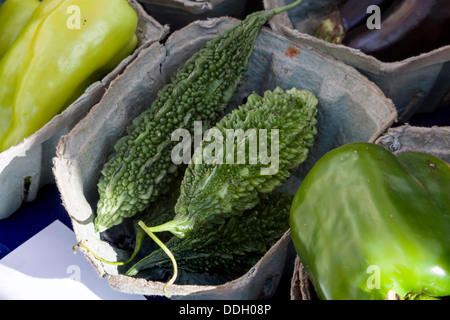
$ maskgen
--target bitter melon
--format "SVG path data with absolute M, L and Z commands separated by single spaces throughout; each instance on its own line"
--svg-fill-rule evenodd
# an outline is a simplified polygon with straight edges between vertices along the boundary
M 255 93 L 249 96 L 247 103 L 234 110 L 218 122 L 214 129 L 225 138 L 232 130 L 246 133 L 253 131 L 257 137 L 259 149 L 255 155 L 250 152 L 250 145 L 257 142 L 252 140 L 251 135 L 244 135 L 231 141 L 235 151 L 245 144 L 248 148 L 244 152 L 245 164 L 230 164 L 229 154 L 225 151 L 219 156 L 223 161 L 211 163 L 202 160 L 203 151 L 217 141 L 204 139 L 194 155 L 186 170 L 181 186 L 181 192 L 175 208 L 176 214 L 174 219 L 162 225 L 148 228 L 147 231 L 153 232 L 169 231 L 181 238 L 185 237 L 199 229 L 206 223 L 219 224 L 232 215 L 241 213 L 256 206 L 262 196 L 271 193 L 288 179 L 292 171 L 305 161 L 313 144 L 316 133 L 318 99 L 310 91 L 293 89 L 285 91 L 277 87 L 274 91 L 266 91 L 263 97 Z M 279 163 L 274 170 L 263 173 L 271 164 L 266 164 L 263 150 L 264 146 L 271 151 L 272 161 Z M 267 132 L 267 141 L 261 138 L 261 132 Z M 277 149 L 277 154 L 272 153 Z M 272 148 L 274 142 L 276 148 Z
M 167 248 L 171 251 L 176 258 L 179 268 L 191 272 L 204 273 L 202 272 L 217 273 L 234 277 L 239 276 L 248 271 L 289 228 L 289 214 L 293 196 L 288 194 L 275 192 L 266 199 L 262 200 L 256 207 L 242 214 L 242 217 L 231 217 L 223 224 L 217 227 L 203 228 L 189 237 L 182 239 L 173 236 L 166 244 Z M 144 270 L 154 268 L 171 268 L 171 261 L 163 250 L 158 249 L 135 264 L 127 271 L 126 275 L 133 276 Z
M 102 170 L 102 176 L 98 184 L 99 198 L 95 223 L 95 231 L 103 231 L 120 223 L 124 218 L 133 216 L 146 208 L 162 193 L 167 192 L 167 186 L 178 173 L 180 167 L 171 162 L 171 152 L 175 143 L 171 141 L 171 134 L 175 129 L 184 128 L 193 133 L 193 121 L 202 121 L 205 127 L 214 124 L 223 113 L 240 84 L 243 74 L 247 69 L 256 39 L 263 25 L 275 15 L 298 5 L 302 0 L 297 1 L 284 7 L 272 10 L 255 12 L 219 36 L 210 41 L 187 61 L 173 76 L 170 83 L 162 88 L 149 108 L 136 118 L 128 129 L 127 134 L 116 143 L 115 152 Z

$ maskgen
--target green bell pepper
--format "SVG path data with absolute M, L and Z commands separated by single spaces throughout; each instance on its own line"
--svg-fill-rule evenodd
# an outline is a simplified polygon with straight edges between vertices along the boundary
M 20 34 L 0 61 L 0 153 L 37 131 L 81 95 L 90 84 L 102 78 L 134 50 L 137 44 L 136 30 L 138 18 L 136 13 L 125 0 L 45 0 L 36 10 Z
M 7 0 L 4 4 L 0 6 L 0 60 L 5 53 L 19 35 L 27 23 L 30 18 L 41 2 L 40 0 Z
M 358 142 L 345 145 L 326 153 L 314 166 L 303 181 L 294 198 L 290 216 L 291 232 L 295 248 L 310 277 L 319 298 L 331 300 L 381 300 L 394 293 L 403 299 L 430 299 L 450 296 L 450 165 L 442 160 L 424 153 L 408 152 L 395 155 L 380 146 L 370 143 Z

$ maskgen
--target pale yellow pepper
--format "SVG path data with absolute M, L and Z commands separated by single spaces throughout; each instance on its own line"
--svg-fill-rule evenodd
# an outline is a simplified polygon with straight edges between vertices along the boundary
M 6 119 L 7 125 L 0 126 L 0 153 L 37 131 L 71 103 L 92 83 L 102 78 L 135 49 L 137 42 L 136 32 L 138 17 L 126 0 L 45 0 L 36 10 L 20 34 L 0 61 L 0 116 L 4 125 Z
M 18 37 L 32 15 L 42 1 L 38 0 L 7 0 L 0 8 L 0 60 L 15 40 Z

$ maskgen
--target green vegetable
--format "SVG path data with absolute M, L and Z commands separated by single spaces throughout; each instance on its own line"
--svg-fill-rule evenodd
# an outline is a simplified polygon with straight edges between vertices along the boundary
M 318 100 L 310 91 L 294 89 L 285 91 L 277 87 L 273 92 L 267 90 L 262 98 L 255 93 L 249 96 L 246 104 L 234 110 L 217 123 L 211 130 L 223 138 L 231 132 L 242 132 L 242 136 L 233 137 L 226 145 L 228 152 L 215 150 L 212 163 L 205 160 L 203 150 L 215 144 L 212 139 L 205 138 L 195 153 L 186 171 L 182 181 L 173 219 L 156 227 L 153 220 L 150 227 L 141 220 L 138 224 L 161 248 L 165 256 L 160 251 L 135 266 L 128 274 L 132 274 L 149 264 L 167 263 L 169 258 L 174 266 L 174 275 L 165 288 L 176 280 L 178 267 L 176 258 L 171 251 L 153 232 L 168 231 L 177 236 L 168 242 L 169 247 L 175 250 L 186 268 L 187 262 L 191 261 L 191 268 L 195 268 L 194 262 L 198 262 L 197 267 L 216 266 L 226 262 L 227 257 L 234 261 L 227 261 L 228 271 L 245 264 L 242 251 L 249 251 L 248 260 L 253 264 L 255 255 L 265 251 L 279 225 L 274 222 L 279 216 L 270 210 L 274 220 L 262 213 L 259 222 L 249 226 L 262 207 L 249 216 L 245 212 L 252 209 L 263 201 L 287 180 L 292 172 L 306 159 L 313 144 L 316 133 L 316 117 Z M 270 159 L 276 162 L 276 169 L 268 160 L 268 151 L 262 149 L 270 149 Z M 141 245 L 142 231 L 137 234 L 137 244 Z M 250 150 L 256 145 L 259 151 L 254 153 Z M 219 231 L 220 236 L 216 239 L 212 236 Z M 230 149 L 233 160 L 231 164 L 229 157 Z M 268 134 L 265 140 L 262 136 L 261 132 Z M 136 246 L 133 257 L 140 248 Z M 280 233 L 275 233 L 275 237 L 279 237 Z M 204 255 L 204 261 L 199 257 Z M 246 146 L 243 150 L 239 146 Z M 190 256 L 185 253 L 190 252 Z
M 0 7 L 0 60 L 5 53 L 20 34 L 36 9 L 40 4 L 41 0 L 6 0 Z
M 255 93 L 250 96 L 246 104 L 233 111 L 218 122 L 214 129 L 225 138 L 229 130 L 248 132 L 255 129 L 255 136 L 263 132 L 267 132 L 267 141 L 258 136 L 258 141 L 260 148 L 259 153 L 250 159 L 251 151 L 245 152 L 245 162 L 241 164 L 230 164 L 227 160 L 227 152 L 221 153 L 222 163 L 208 163 L 204 160 L 199 164 L 203 151 L 216 142 L 204 139 L 194 155 L 186 171 L 181 187 L 181 193 L 175 209 L 176 215 L 173 220 L 162 225 L 150 228 L 146 231 L 154 232 L 169 231 L 182 238 L 200 229 L 206 223 L 212 223 L 219 224 L 231 216 L 252 208 L 259 203 L 261 196 L 272 193 L 274 189 L 280 186 L 287 180 L 291 173 L 295 169 L 306 159 L 314 141 L 317 120 L 315 118 L 318 101 L 310 91 L 293 89 L 286 91 L 277 88 L 272 92 L 267 90 L 262 98 Z M 278 149 L 279 154 L 272 154 L 274 161 L 278 162 L 277 169 L 262 174 L 271 164 L 266 164 L 260 147 L 267 142 L 267 149 L 273 153 L 272 144 Z M 252 143 L 251 135 L 246 135 L 243 140 L 233 139 L 234 150 L 238 151 L 241 143 L 247 146 Z M 280 136 L 276 142 L 275 131 Z
M 170 192 L 162 196 L 150 207 L 133 217 L 133 221 L 135 234 L 135 244 L 133 252 L 129 259 L 126 261 L 112 261 L 106 260 L 90 250 L 85 244 L 79 243 L 72 248 L 75 254 L 78 247 L 84 248 L 88 252 L 89 252 L 97 259 L 105 263 L 113 265 L 118 265 L 122 266 L 131 263 L 137 256 L 141 249 L 143 242 L 147 237 L 146 233 L 139 225 L 139 220 L 142 220 L 150 226 L 161 224 L 171 220 L 175 216 L 174 210 L 177 200 L 180 194 L 180 189 L 181 179 L 177 177 L 169 186 Z M 167 240 L 171 238 L 168 236 Z
M 171 135 L 174 130 L 185 127 L 193 134 L 193 121 L 202 121 L 206 128 L 216 122 L 223 114 L 240 83 L 243 74 L 247 69 L 256 39 L 263 25 L 275 15 L 298 5 L 302 0 L 298 0 L 293 4 L 277 9 L 252 13 L 243 21 L 237 24 L 221 35 L 210 41 L 187 61 L 174 75 L 170 83 L 161 89 L 149 109 L 136 118 L 128 129 L 127 134 L 116 143 L 115 148 L 116 152 L 104 166 L 98 186 L 100 197 L 97 208 L 97 217 L 95 221 L 96 231 L 103 231 L 115 225 L 120 224 L 123 218 L 130 217 L 143 210 L 161 194 L 167 191 L 167 186 L 179 172 L 180 168 L 171 161 L 171 151 L 176 143 L 171 141 Z
M 147 227 L 142 221 L 138 224 L 161 248 L 171 260 L 174 267 L 174 274 L 163 290 L 177 279 L 177 261 L 170 250 L 153 234 L 157 232 L 168 231 L 180 238 L 190 237 L 203 228 L 211 228 L 215 225 L 225 224 L 226 220 L 232 216 L 241 216 L 243 212 L 256 206 L 263 197 L 271 193 L 288 179 L 292 170 L 298 167 L 307 157 L 310 149 L 313 145 L 317 122 L 316 117 L 318 100 L 310 91 L 293 89 L 287 91 L 277 88 L 272 92 L 267 90 L 262 98 L 255 93 L 249 96 L 247 103 L 234 110 L 226 116 L 211 130 L 218 134 L 215 139 L 226 137 L 230 129 L 234 132 L 241 130 L 244 134 L 242 138 L 232 139 L 225 148 L 233 147 L 237 151 L 235 160 L 239 159 L 239 145 L 248 146 L 249 153 L 244 151 L 243 164 L 230 164 L 227 151 L 216 149 L 209 162 L 204 159 L 202 149 L 206 150 L 213 144 L 212 140 L 204 139 L 194 155 L 186 171 L 181 186 L 181 193 L 176 205 L 174 219 L 159 226 Z M 271 150 L 271 155 L 277 162 L 276 170 L 267 167 L 267 156 L 262 150 L 264 145 Z M 257 143 L 259 147 L 259 153 L 252 154 L 249 146 Z M 256 137 L 256 133 L 266 132 L 267 138 Z M 249 130 L 254 130 L 255 135 L 245 135 Z
M 305 178 L 295 196 L 291 209 L 290 224 L 294 244 L 298 254 L 313 282 L 319 298 L 335 300 L 360 299 L 384 299 L 388 295 L 396 294 L 403 299 L 429 299 L 435 297 L 450 296 L 450 164 L 425 153 L 405 152 L 396 156 L 380 146 L 368 143 L 351 143 L 328 152 L 320 159 Z
M 243 213 L 241 217 L 231 217 L 223 224 L 209 228 L 204 228 L 184 239 L 173 237 L 165 244 L 176 258 L 180 268 L 188 271 L 201 273 L 206 272 L 240 276 L 253 266 L 267 251 L 289 228 L 289 212 L 293 197 L 287 194 L 275 193 L 262 201 L 258 206 Z M 171 267 L 171 261 L 165 252 L 160 249 L 153 252 L 148 256 L 138 262 L 127 271 L 126 275 L 133 276 L 144 270 L 157 267 L 164 268 Z M 174 215 L 174 208 L 171 209 Z
M 36 132 L 79 97 L 89 85 L 102 78 L 111 71 L 136 48 L 137 42 L 136 30 L 138 22 L 138 15 L 126 0 L 55 0 L 49 1 L 45 0 L 39 4 L 21 31 L 0 60 L 0 152 L 5 151 Z M 79 26 L 67 24 L 75 14 L 68 14 L 73 7 L 78 8 L 82 21 Z

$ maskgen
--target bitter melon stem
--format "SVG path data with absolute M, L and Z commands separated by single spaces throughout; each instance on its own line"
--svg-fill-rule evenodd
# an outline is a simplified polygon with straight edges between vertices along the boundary
M 271 10 L 271 13 L 272 11 L 274 15 L 276 15 L 285 11 L 287 11 L 295 7 L 301 3 L 302 1 L 303 0 L 298 0 L 293 3 L 289 5 L 288 5 L 278 8 Z
M 76 254 L 76 249 L 80 247 L 86 250 L 87 252 L 92 254 L 96 259 L 101 261 L 107 264 L 116 265 L 120 266 L 125 265 L 133 261 L 140 249 L 145 235 L 145 232 L 142 230 L 140 228 L 136 236 L 136 243 L 135 248 L 131 256 L 128 260 L 123 262 L 115 261 L 109 261 L 103 258 L 96 254 L 85 245 L 81 243 L 78 244 L 72 247 L 73 253 Z
M 192 221 L 189 221 L 189 219 L 175 219 L 156 226 L 148 227 L 148 230 L 154 233 L 164 232 L 167 231 L 180 238 L 182 238 L 186 237 L 187 233 L 191 232 L 194 228 L 193 224 L 192 226 Z
M 147 227 L 143 221 L 139 221 L 138 225 L 150 236 L 161 249 L 165 252 L 172 262 L 174 271 L 172 276 L 170 280 L 166 283 L 163 289 L 164 293 L 167 297 L 170 297 L 170 294 L 168 294 L 167 289 L 168 286 L 173 284 L 176 280 L 178 276 L 178 268 L 176 260 L 174 256 L 170 250 L 167 247 L 151 230 L 151 228 Z

